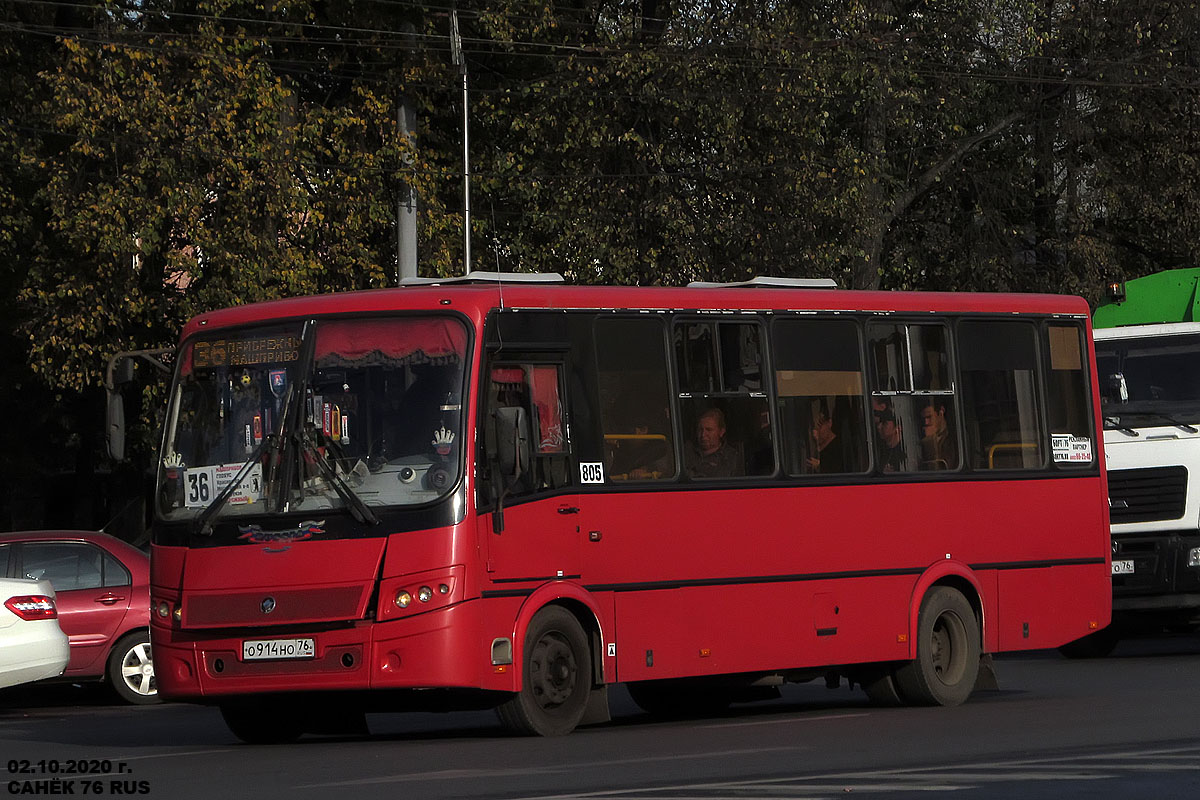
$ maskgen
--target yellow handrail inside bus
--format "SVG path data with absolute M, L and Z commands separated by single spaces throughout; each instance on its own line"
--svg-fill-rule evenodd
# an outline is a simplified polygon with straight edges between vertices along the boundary
M 1005 443 L 990 446 L 988 450 L 988 469 L 994 469 L 995 455 L 999 452 L 1034 450 L 1038 449 L 1036 443 Z
M 658 441 L 667 442 L 667 437 L 663 434 L 604 434 L 605 441 L 635 440 L 636 441 Z

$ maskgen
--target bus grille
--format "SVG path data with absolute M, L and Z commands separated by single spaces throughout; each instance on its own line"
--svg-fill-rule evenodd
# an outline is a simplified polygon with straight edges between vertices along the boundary
M 1182 466 L 1121 470 L 1116 470 L 1108 472 L 1108 486 L 1110 502 L 1110 521 L 1115 524 L 1179 519 L 1183 516 L 1187 489 L 1187 469 Z

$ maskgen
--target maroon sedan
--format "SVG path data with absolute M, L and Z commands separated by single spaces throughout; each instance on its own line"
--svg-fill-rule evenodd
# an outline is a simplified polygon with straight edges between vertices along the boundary
M 48 579 L 54 588 L 60 627 L 69 637 L 70 659 L 63 676 L 70 679 L 107 681 L 121 698 L 131 703 L 144 704 L 158 701 L 149 640 L 149 558 L 143 551 L 108 534 L 86 531 L 34 531 L 0 533 L 0 577 Z

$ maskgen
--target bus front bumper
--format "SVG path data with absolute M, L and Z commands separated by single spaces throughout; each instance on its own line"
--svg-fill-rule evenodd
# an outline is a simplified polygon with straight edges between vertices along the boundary
M 167 700 L 200 700 L 229 695 L 314 691 L 344 691 L 397 688 L 476 688 L 509 690 L 510 678 L 491 678 L 490 641 L 480 641 L 479 602 L 467 602 L 439 610 L 387 622 L 360 621 L 348 627 L 315 627 L 307 632 L 290 625 L 286 632 L 251 630 L 232 637 L 227 629 L 217 632 L 187 631 L 151 626 L 156 676 L 159 690 Z M 243 649 L 246 642 L 268 643 L 252 647 L 288 653 L 278 657 L 246 658 Z

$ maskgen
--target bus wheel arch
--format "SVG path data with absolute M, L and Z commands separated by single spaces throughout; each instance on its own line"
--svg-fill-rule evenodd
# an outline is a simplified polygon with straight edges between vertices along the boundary
M 536 615 L 549 606 L 560 606 L 573 615 L 585 632 L 591 652 L 592 676 L 594 684 L 600 685 L 608 682 L 605 673 L 603 635 L 600 610 L 593 597 L 575 584 L 559 583 L 544 585 L 530 595 L 520 607 L 513 628 L 513 673 L 514 688 L 519 688 L 522 680 L 524 642 L 529 626 Z
M 984 603 L 984 589 L 975 573 L 968 567 L 960 562 L 947 560 L 936 564 L 924 573 L 914 587 L 909 612 L 909 658 L 915 658 L 921 610 L 923 602 L 930 592 L 938 586 L 950 587 L 960 593 L 970 605 L 974 614 L 982 649 L 987 652 L 989 640 L 989 615 Z
M 588 708 L 594 681 L 594 660 L 591 636 L 577 615 L 565 603 L 555 602 L 539 608 L 523 627 L 514 661 L 518 674 L 519 690 L 496 708 L 503 724 L 513 732 L 528 735 L 554 736 L 567 734 L 583 721 Z
M 962 704 L 974 690 L 979 674 L 982 650 L 980 617 L 977 605 L 968 599 L 973 593 L 960 582 L 947 580 L 934 584 L 921 597 L 913 641 L 914 659 L 898 666 L 894 673 L 895 685 L 903 699 L 911 704 L 952 706 Z

